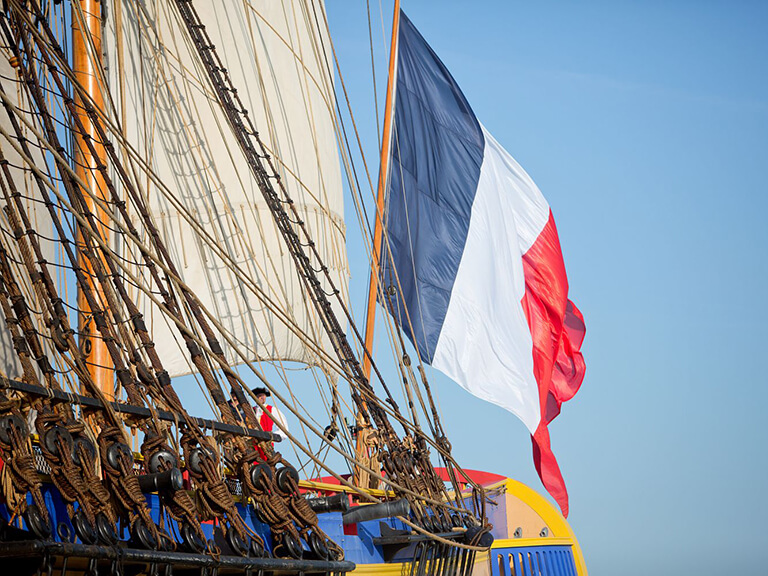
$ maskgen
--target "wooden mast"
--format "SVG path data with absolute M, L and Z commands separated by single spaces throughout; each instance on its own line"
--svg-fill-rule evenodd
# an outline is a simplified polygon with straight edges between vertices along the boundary
M 73 67 L 77 82 L 84 87 L 96 108 L 104 109 L 104 97 L 99 80 L 99 71 L 102 55 L 101 12 L 102 4 L 101 0 L 73 0 L 73 23 L 72 27 Z M 79 320 L 80 346 L 86 357 L 92 379 L 110 401 L 114 399 L 114 371 L 107 347 L 99 335 L 84 295 L 78 294 L 78 305 L 81 312 Z M 80 95 L 75 91 L 75 102 L 80 109 L 79 118 L 92 141 L 96 154 L 92 155 L 86 145 L 84 136 L 75 131 L 75 172 L 87 185 L 94 196 L 106 200 L 106 185 L 96 166 L 106 163 L 106 152 L 98 137 L 92 121 L 82 108 Z M 85 270 L 94 290 L 101 302 L 105 302 L 102 290 L 94 278 L 91 263 L 81 256 L 81 265 Z M 104 223 L 108 221 L 108 214 L 86 193 L 86 203 L 99 222 Z M 100 233 L 107 243 L 109 230 L 100 223 Z M 78 235 L 78 243 L 83 241 Z
M 386 187 L 391 146 L 395 87 L 400 8 L 400 0 L 395 0 L 390 51 L 387 88 L 385 103 L 385 111 L 380 160 L 380 168 L 377 191 L 371 270 L 364 337 L 363 371 L 366 378 L 370 380 L 377 296 L 379 283 Z M 368 430 L 371 426 L 363 421 L 362 416 L 358 414 L 357 423 L 359 431 L 356 442 L 356 456 L 358 460 L 369 461 L 367 440 L 369 435 Z M 367 473 L 356 467 L 354 480 L 356 485 L 367 488 Z

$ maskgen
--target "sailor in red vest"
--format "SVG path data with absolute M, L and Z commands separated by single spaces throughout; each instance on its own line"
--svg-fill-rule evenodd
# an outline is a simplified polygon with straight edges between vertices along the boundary
M 256 417 L 262 429 L 273 434 L 283 440 L 285 439 L 285 435 L 282 431 L 280 427 L 275 425 L 276 420 L 287 432 L 288 428 L 287 422 L 284 416 L 277 407 L 267 404 L 267 397 L 272 395 L 265 387 L 256 387 L 251 390 L 256 397 L 265 407 L 268 415 L 258 405 L 254 407 Z

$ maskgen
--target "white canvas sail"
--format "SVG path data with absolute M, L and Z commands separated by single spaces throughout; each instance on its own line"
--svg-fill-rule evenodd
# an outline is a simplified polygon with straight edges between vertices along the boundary
M 325 350 L 330 346 L 300 283 L 287 250 L 202 70 L 174 6 L 169 0 L 154 0 L 141 3 L 114 2 L 106 20 L 105 43 L 110 89 L 125 136 L 184 207 L 178 210 L 149 178 L 140 179 L 161 234 L 172 251 L 181 277 L 251 358 L 289 360 L 319 364 L 318 354 L 294 333 L 298 330 Z M 333 79 L 328 57 L 330 46 L 323 27 L 322 4 L 272 0 L 248 1 L 196 2 L 198 12 L 265 144 L 269 148 L 289 192 L 338 288 L 344 292 L 348 279 L 343 216 L 342 184 L 334 128 Z M 186 351 L 178 348 L 176 332 L 147 298 L 137 291 L 137 296 L 167 370 L 174 376 L 190 372 Z M 288 327 L 234 275 L 185 218 L 185 212 L 204 228 L 290 320 Z M 239 361 L 231 346 L 225 348 L 230 361 Z
M 41 202 L 41 195 L 27 163 L 13 145 L 18 145 L 9 117 L 4 108 L 0 107 L 0 125 L 5 133 L 11 135 L 10 139 L 0 132 L 0 148 L 4 157 L 9 163 L 8 167 L 13 182 L 23 196 L 21 201 L 29 218 L 31 226 L 38 234 L 38 239 L 44 258 L 52 264 L 58 260 L 56 246 L 53 240 L 53 225 L 46 208 Z M 5 317 L 0 309 L 0 321 L 2 325 L 0 332 L 0 374 L 10 378 L 21 378 L 21 367 L 12 343 L 10 331 L 5 328 Z M 8 252 L 16 273 L 15 277 L 26 297 L 35 318 L 34 310 L 40 310 L 32 291 L 28 276 L 20 266 L 22 260 L 17 243 L 6 235 L 2 240 L 2 245 Z M 20 83 L 3 80 L 3 91 L 13 105 L 28 111 L 30 107 L 23 94 Z M 31 144 L 29 152 L 36 167 L 44 167 L 45 163 L 41 149 L 33 144 L 37 141 L 33 133 L 20 123 L 23 131 Z M 6 79 L 17 78 L 16 70 L 10 65 L 11 54 L 3 48 L 0 52 L 0 76 Z M 6 203 L 4 198 L 0 196 L 0 226 L 5 231 L 11 230 L 4 208 Z M 43 344 L 47 346 L 47 341 L 42 339 Z

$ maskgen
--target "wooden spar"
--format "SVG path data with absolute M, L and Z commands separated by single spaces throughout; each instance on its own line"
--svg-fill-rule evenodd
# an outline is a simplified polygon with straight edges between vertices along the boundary
M 379 286 L 380 267 L 383 230 L 385 199 L 385 189 L 387 181 L 389 157 L 391 148 L 397 51 L 397 42 L 399 29 L 400 1 L 395 0 L 392 30 L 384 122 L 380 161 L 380 168 L 377 192 L 371 270 L 364 337 L 364 350 L 362 366 L 365 377 L 370 380 L 377 295 Z M 366 434 L 358 433 L 356 444 L 356 456 L 359 461 L 361 457 L 367 459 Z M 362 487 L 362 472 L 358 467 L 355 471 L 355 484 Z M 358 414 L 358 427 L 365 426 L 362 417 Z
M 94 106 L 100 109 L 104 109 L 104 96 L 101 89 L 96 63 L 100 62 L 102 53 L 101 10 L 102 2 L 98 0 L 74 0 L 72 29 L 73 67 L 77 82 L 85 88 Z M 106 346 L 99 335 L 84 295 L 78 294 L 78 306 L 81 311 L 79 319 L 80 347 L 86 355 L 92 379 L 109 400 L 114 400 L 114 369 Z M 96 166 L 106 163 L 106 153 L 90 118 L 83 109 L 80 103 L 81 98 L 76 91 L 75 102 L 80 110 L 80 120 L 84 125 L 96 151 L 94 156 L 88 151 L 83 134 L 75 131 L 75 172 L 88 185 L 91 194 L 106 200 L 106 185 Z M 81 258 L 81 265 L 86 271 L 94 290 L 101 302 L 105 302 L 101 288 L 94 279 L 92 267 L 86 258 Z M 86 202 L 99 222 L 104 223 L 108 221 L 108 214 L 86 193 Z M 100 223 L 102 238 L 109 242 L 108 229 Z M 82 238 L 78 236 L 78 242 L 82 243 Z M 83 17 L 76 16 L 78 11 Z
M 370 378 L 372 349 L 374 331 L 376 304 L 380 271 L 381 249 L 383 229 L 385 194 L 392 137 L 392 131 L 394 100 L 394 89 L 397 53 L 397 36 L 399 28 L 399 0 L 395 0 L 388 78 L 385 106 L 385 112 L 376 205 L 371 272 L 369 287 L 364 343 L 365 351 L 363 358 L 363 370 L 366 378 Z

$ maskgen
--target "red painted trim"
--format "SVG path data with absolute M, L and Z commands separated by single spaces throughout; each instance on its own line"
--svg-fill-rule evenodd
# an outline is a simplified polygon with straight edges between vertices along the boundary
M 486 486 L 500 481 L 506 479 L 506 476 L 488 472 L 474 470 L 464 469 L 462 474 L 458 471 L 456 471 L 456 475 L 459 482 L 465 483 L 472 481 L 482 486 Z M 435 467 L 435 470 L 439 478 L 443 481 L 451 481 L 446 469 L 443 467 Z
M 491 485 L 507 478 L 506 476 L 501 475 L 489 472 L 468 469 L 464 469 L 464 475 L 456 470 L 456 475 L 459 482 L 465 483 L 472 481 L 483 486 Z M 340 483 L 334 476 L 325 476 L 327 477 L 316 478 L 311 480 L 323 483 L 335 485 L 340 485 Z M 443 481 L 449 481 L 450 478 L 445 467 L 434 467 L 439 478 Z M 343 477 L 348 479 L 351 475 L 344 475 Z

